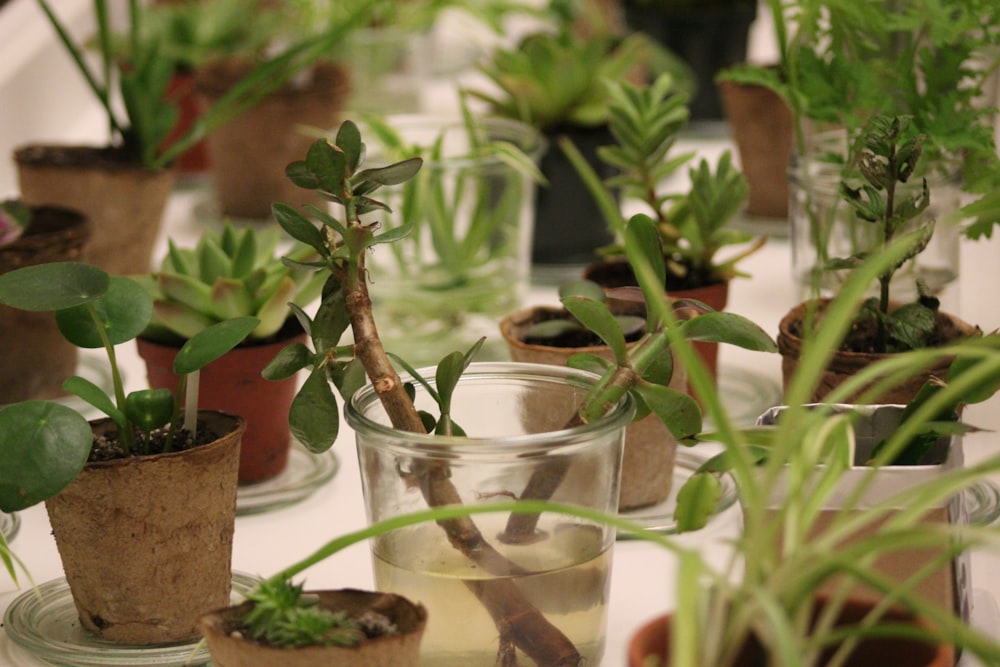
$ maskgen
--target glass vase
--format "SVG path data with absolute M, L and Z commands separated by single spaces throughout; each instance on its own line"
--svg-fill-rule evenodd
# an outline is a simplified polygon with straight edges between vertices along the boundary
M 385 225 L 414 224 L 414 231 L 401 241 L 382 246 L 368 258 L 372 279 L 369 290 L 376 310 L 380 313 L 380 333 L 386 349 L 407 359 L 415 367 L 436 364 L 446 353 L 467 348 L 480 337 L 488 338 L 478 360 L 506 360 L 505 347 L 497 332 L 497 321 L 522 305 L 529 285 L 531 238 L 535 186 L 529 173 L 512 165 L 508 158 L 510 146 L 518 149 L 529 163 L 536 162 L 544 147 L 542 136 L 526 124 L 502 119 L 478 119 L 468 123 L 421 116 L 404 116 L 391 119 L 387 125 L 396 135 L 371 148 L 373 165 L 419 154 L 425 162 L 415 178 L 402 185 L 379 191 L 380 197 L 392 210 L 385 218 Z
M 392 532 L 371 542 L 376 588 L 404 595 L 427 606 L 429 617 L 420 663 L 425 667 L 493 667 L 502 653 L 515 651 L 518 665 L 542 667 L 558 664 L 599 664 L 604 648 L 614 529 L 604 524 L 557 513 L 514 515 L 499 512 L 476 515 L 468 519 L 420 524 Z M 566 428 L 596 376 L 565 367 L 509 363 L 473 364 L 459 381 L 451 415 L 470 438 L 407 433 L 391 428 L 371 385 L 356 394 L 346 408 L 347 420 L 355 432 L 368 518 L 372 522 L 444 504 L 487 504 L 537 496 L 613 514 L 617 509 L 624 428 L 635 412 L 628 397 L 597 422 Z M 417 408 L 437 413 L 424 388 L 417 386 Z M 542 480 L 553 482 L 543 494 L 530 491 Z

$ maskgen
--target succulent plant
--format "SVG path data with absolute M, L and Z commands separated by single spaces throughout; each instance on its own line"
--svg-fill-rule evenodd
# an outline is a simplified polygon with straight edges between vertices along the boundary
M 301 244 L 287 253 L 279 251 L 280 231 L 276 228 L 237 228 L 227 221 L 221 232 L 207 229 L 194 248 L 179 248 L 172 240 L 168 242 L 168 252 L 156 273 L 138 278 L 154 299 L 153 318 L 142 336 L 147 339 L 170 344 L 183 342 L 214 323 L 240 316 L 256 316 L 260 321 L 249 340 L 263 340 L 276 335 L 290 315 L 289 303 L 304 305 L 319 295 L 322 284 L 320 277 L 299 264 L 318 257 L 313 249 Z M 295 262 L 286 263 L 280 258 L 283 253 Z

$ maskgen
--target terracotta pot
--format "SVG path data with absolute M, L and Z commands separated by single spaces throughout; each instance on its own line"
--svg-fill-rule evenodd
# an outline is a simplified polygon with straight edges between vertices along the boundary
M 731 134 L 739 151 L 741 168 L 750 188 L 746 210 L 751 215 L 773 218 L 787 218 L 789 199 L 788 169 L 793 145 L 793 116 L 786 102 L 773 91 L 763 86 L 742 84 L 731 81 L 719 81 L 718 87 Z
M 802 346 L 803 321 L 808 309 L 815 306 L 820 317 L 831 300 L 821 299 L 817 302 L 809 301 L 801 303 L 788 312 L 780 321 L 777 342 L 782 359 L 783 386 L 786 390 L 797 370 Z M 814 391 L 809 402 L 820 402 L 841 383 L 869 365 L 890 356 L 886 354 L 836 351 Z M 943 360 L 936 365 L 896 386 L 875 402 L 887 404 L 908 404 L 930 376 L 945 376 L 951 361 Z M 948 313 L 938 312 L 937 316 L 938 338 L 941 344 L 980 334 L 980 329 Z M 860 391 L 842 402 L 854 402 Z
M 175 71 L 166 90 L 166 98 L 176 105 L 179 113 L 177 121 L 164 140 L 163 148 L 167 147 L 188 132 L 202 113 L 195 87 L 195 74 L 190 71 Z M 207 142 L 203 140 L 194 144 L 177 158 L 174 165 L 181 176 L 200 176 L 209 170 L 209 158 Z
M 54 398 L 65 394 L 61 387 L 63 381 L 74 374 L 78 361 L 78 349 L 67 341 L 59 331 L 52 312 L 30 312 L 0 305 L 0 346 L 3 362 L 0 366 L 0 405 L 24 400 Z M 80 213 L 68 209 L 52 207 L 39 207 L 34 210 L 32 224 L 24 235 L 11 244 L 0 247 L 0 275 L 19 268 L 57 261 L 80 261 L 92 227 Z
M 253 219 L 270 219 L 272 203 L 283 202 L 298 207 L 307 203 L 321 206 L 324 202 L 317 195 L 295 186 L 285 175 L 285 168 L 290 162 L 302 159 L 315 137 L 301 130 L 304 126 L 327 130 L 334 128 L 349 92 L 348 74 L 341 66 L 321 63 L 306 71 L 304 80 L 296 79 L 216 130 L 208 138 L 212 180 L 222 215 Z M 227 60 L 205 66 L 196 73 L 196 85 L 204 109 L 227 93 L 250 69 L 250 63 Z
M 954 646 L 946 644 L 933 644 L 913 638 L 875 638 L 862 641 L 844 663 L 845 667 L 882 667 L 889 665 L 896 667 L 952 667 L 955 662 Z M 630 640 L 628 648 L 628 667 L 645 667 L 654 664 L 670 667 L 669 659 L 671 615 L 667 614 L 653 619 L 639 629 Z M 848 600 L 838 620 L 838 626 L 849 626 L 858 623 L 872 608 L 872 603 L 858 600 Z M 755 641 L 741 650 L 732 667 L 760 667 L 767 664 L 761 653 L 761 648 Z M 891 611 L 885 615 L 886 620 L 913 624 L 927 628 L 927 624 L 923 620 L 901 611 Z M 661 662 L 646 662 L 654 658 L 660 658 Z
M 288 415 L 297 387 L 295 376 L 278 382 L 261 378 L 261 371 L 285 346 L 296 341 L 305 343 L 305 335 L 294 319 L 287 321 L 278 340 L 258 345 L 240 346 L 203 368 L 200 373 L 199 388 L 200 392 L 199 405 L 204 408 L 224 411 L 245 416 L 248 427 L 242 439 L 239 466 L 239 483 L 246 484 L 261 482 L 276 476 L 286 468 L 291 442 Z M 146 363 L 148 384 L 154 388 L 177 389 L 179 378 L 173 372 L 173 363 L 180 346 L 170 346 L 140 338 L 136 341 L 139 354 Z
M 427 615 L 425 608 L 395 594 L 345 589 L 341 590 L 313 592 L 319 596 L 320 606 L 331 611 L 346 611 L 350 617 L 356 617 L 367 611 L 373 611 L 388 617 L 398 629 L 398 633 L 366 640 L 354 647 L 308 647 L 285 649 L 267 646 L 234 634 L 240 627 L 242 618 L 253 606 L 252 601 L 218 610 L 200 617 L 198 626 L 207 641 L 213 664 L 217 667 L 324 667 L 331 665 L 342 667 L 418 667 L 420 642 L 426 625 Z
M 591 264 L 585 268 L 583 277 L 607 288 L 630 286 L 637 286 L 633 272 L 626 261 L 604 261 Z M 729 283 L 725 281 L 701 286 L 693 286 L 673 287 L 668 284 L 666 290 L 669 297 L 673 299 L 693 299 L 704 303 L 716 311 L 723 311 L 728 303 Z M 713 377 L 718 378 L 718 343 L 693 342 L 694 346 Z
M 113 275 L 125 275 L 143 273 L 150 271 L 152 249 L 159 233 L 166 204 L 176 179 L 175 171 L 169 170 L 152 171 L 127 160 L 119 150 L 83 146 L 29 145 L 14 151 L 22 201 L 33 206 L 49 205 L 60 206 L 79 211 L 91 222 L 92 234 L 84 259 Z
M 630 510 L 655 504 L 666 499 L 672 487 L 677 441 L 663 423 L 654 415 L 650 414 L 626 427 L 619 501 L 619 510 Z M 569 357 L 578 353 L 595 354 L 609 360 L 614 359 L 610 349 L 603 345 L 570 348 L 524 343 L 525 333 L 534 324 L 567 313 L 561 308 L 539 306 L 519 311 L 504 318 L 499 325 L 513 361 L 566 366 Z M 686 385 L 686 374 L 678 366 L 669 386 L 682 392 Z
M 65 574 L 83 627 L 104 640 L 132 644 L 149 644 L 185 640 L 197 635 L 196 619 L 207 610 L 227 604 L 230 598 L 232 541 L 234 532 L 239 442 L 246 425 L 242 417 L 201 410 L 198 420 L 219 437 L 214 442 L 183 451 L 89 463 L 68 487 L 45 503 Z M 116 429 L 110 420 L 91 422 L 96 435 Z

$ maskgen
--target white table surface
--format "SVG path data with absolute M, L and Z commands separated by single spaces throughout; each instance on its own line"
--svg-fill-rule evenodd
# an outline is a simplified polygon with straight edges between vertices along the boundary
M 337 475 L 311 497 L 293 506 L 263 514 L 237 518 L 233 563 L 234 569 L 253 574 L 269 575 L 337 534 L 363 526 L 365 517 L 352 433 L 346 427 L 334 447 L 341 467 Z M 627 640 L 641 623 L 673 606 L 673 560 L 657 548 L 642 542 L 620 541 L 615 548 L 606 654 L 602 663 L 605 667 L 623 667 Z M 780 317 L 798 300 L 790 279 L 790 260 L 787 240 L 775 238 L 741 266 L 753 277 L 733 282 L 729 309 L 751 318 L 774 334 Z M 1000 283 L 1000 239 L 963 243 L 960 288 L 945 300 L 951 310 L 988 331 L 1000 328 L 1000 309 L 997 296 Z M 38 506 L 20 513 L 21 529 L 11 546 L 28 562 L 34 578 L 39 583 L 63 576 L 43 507 Z M 359 544 L 306 572 L 309 587 L 371 587 L 372 573 L 367 544 Z M 780 357 L 725 348 L 721 352 L 722 373 L 736 368 L 756 374 L 763 386 L 773 387 L 780 379 Z M 973 584 L 984 609 L 991 606 L 993 597 L 1000 596 L 1000 559 L 996 552 L 973 553 Z M 706 555 L 722 554 L 721 540 L 738 530 L 739 520 L 735 507 L 716 517 L 704 531 L 677 538 L 704 549 Z M 192 203 L 205 195 L 185 190 L 172 199 L 163 236 L 183 237 L 196 233 L 199 223 L 189 215 Z M 21 650 L 0 631 L 0 666 L 25 667 L 42 664 Z M 967 413 L 970 422 L 988 429 L 1000 428 L 1000 398 L 972 408 Z M 145 372 L 133 348 L 123 345 L 121 355 L 129 388 L 142 387 Z M 968 436 L 968 457 L 972 460 L 1000 444 L 992 431 Z M 0 575 L 0 613 L 23 591 L 15 588 L 5 573 Z M 554 302 L 554 288 L 540 285 L 531 290 L 531 302 Z M 725 140 L 700 140 L 692 145 L 710 155 L 726 145 Z

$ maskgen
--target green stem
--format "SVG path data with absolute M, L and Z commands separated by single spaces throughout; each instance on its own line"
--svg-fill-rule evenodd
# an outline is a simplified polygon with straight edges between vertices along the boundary
M 121 412 L 125 415 L 125 396 L 124 385 L 118 365 L 114 346 L 107 334 L 105 323 L 101 320 L 93 303 L 87 302 L 87 309 L 94 323 L 108 357 L 111 372 L 116 405 Z M 135 436 L 131 423 L 126 417 L 125 426 L 119 434 L 119 440 L 123 450 L 126 455 L 130 454 L 135 444 Z

